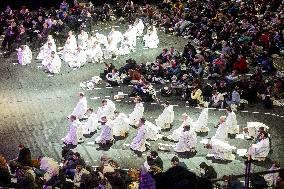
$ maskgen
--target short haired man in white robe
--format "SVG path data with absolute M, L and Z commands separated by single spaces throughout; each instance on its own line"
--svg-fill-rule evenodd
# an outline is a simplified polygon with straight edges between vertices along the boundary
M 86 50 L 84 50 L 79 47 L 78 47 L 76 52 L 75 53 L 74 59 L 69 61 L 68 63 L 71 68 L 77 69 L 84 65 L 87 61 L 87 55 L 85 51 Z

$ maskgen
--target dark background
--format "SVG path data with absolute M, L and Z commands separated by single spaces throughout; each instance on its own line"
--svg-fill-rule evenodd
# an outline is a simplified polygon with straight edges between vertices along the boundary
M 59 6 L 62 1 L 63 0 L 0 0 L 0 9 L 2 10 L 8 5 L 9 5 L 13 8 L 11 9 L 17 9 L 24 5 L 33 10 L 38 8 L 39 7 L 43 7 L 47 8 L 52 7 L 59 7 Z M 118 0 L 91 0 L 92 3 L 96 6 L 100 6 L 104 4 L 106 2 L 110 4 L 112 4 L 116 2 Z M 146 0 L 149 2 L 154 3 L 159 2 L 162 0 Z M 141 3 L 144 1 L 142 0 L 133 0 L 134 3 Z M 67 0 L 71 7 L 73 4 L 74 0 Z M 83 0 L 78 0 L 78 2 L 81 2 Z M 89 2 L 89 0 L 86 0 L 86 2 Z

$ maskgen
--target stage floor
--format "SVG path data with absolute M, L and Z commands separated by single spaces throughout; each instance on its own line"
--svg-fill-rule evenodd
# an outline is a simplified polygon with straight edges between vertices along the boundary
M 60 161 L 62 148 L 63 144 L 61 139 L 67 134 L 67 121 L 66 117 L 71 113 L 78 100 L 77 93 L 81 91 L 80 82 L 90 80 L 92 76 L 98 75 L 104 68 L 104 64 L 88 64 L 76 71 L 69 68 L 67 64 L 63 64 L 61 73 L 52 77 L 45 73 L 39 67 L 40 63 L 34 62 L 30 65 L 24 66 L 17 65 L 16 54 L 13 54 L 10 58 L 4 59 L 1 54 L 0 62 L 0 137 L 0 153 L 9 159 L 17 157 L 17 147 L 18 143 L 22 143 L 31 149 L 33 157 L 42 156 L 48 156 Z M 284 113 L 282 108 L 275 108 L 269 111 L 264 109 L 260 106 L 250 106 L 245 109 L 249 112 L 237 112 L 237 116 L 238 122 L 241 128 L 245 127 L 247 121 L 258 121 L 267 124 L 271 129 L 271 133 L 272 151 L 267 161 L 255 164 L 254 170 L 261 170 L 269 168 L 272 161 L 279 160 L 284 164 L 283 137 L 283 117 Z M 85 138 L 85 142 L 77 146 L 75 150 L 79 152 L 89 164 L 96 165 L 104 152 L 119 162 L 122 168 L 139 167 L 145 161 L 147 152 L 143 153 L 142 157 L 138 157 L 124 144 L 130 144 L 138 130 L 131 128 L 128 137 L 124 140 L 118 140 L 108 151 L 98 150 L 99 145 L 92 144 L 98 133 L 89 138 Z M 219 117 L 225 114 L 225 111 L 213 110 L 209 110 L 209 123 L 210 131 L 207 136 L 202 137 L 198 136 L 198 143 L 197 154 L 192 157 L 183 157 L 182 159 L 192 171 L 198 173 L 199 169 L 198 165 L 203 161 L 207 162 L 215 167 L 219 176 L 234 174 L 240 174 L 244 172 L 244 159 L 236 155 L 236 160 L 229 162 L 221 162 L 206 158 L 208 150 L 203 148 L 203 145 L 199 143 L 200 139 L 213 136 L 216 130 L 212 127 L 217 123 Z M 138 63 L 143 62 L 153 61 L 163 48 L 168 48 L 173 46 L 181 50 L 188 41 L 187 39 L 167 35 L 159 31 L 160 44 L 158 49 L 143 49 L 142 43 L 142 39 L 138 39 L 138 46 L 136 52 L 128 55 L 120 57 L 116 60 L 107 60 L 106 63 L 112 63 L 118 68 L 125 63 L 125 59 L 134 58 Z M 88 101 L 88 106 L 96 110 L 100 104 L 101 100 L 107 96 L 113 97 L 118 92 L 130 93 L 131 86 L 122 86 L 119 88 L 106 88 L 102 85 L 99 90 L 85 91 Z M 196 120 L 200 112 L 198 109 L 186 107 L 185 102 L 169 99 L 171 103 L 175 105 L 175 120 L 174 125 L 171 131 L 161 133 L 164 135 L 168 135 L 181 124 L 181 114 L 185 112 Z M 152 122 L 163 110 L 163 106 L 145 103 L 145 117 Z M 127 114 L 133 110 L 134 104 L 130 102 L 130 98 L 126 97 L 126 99 L 119 102 L 115 102 L 118 110 Z M 239 149 L 249 148 L 250 141 L 237 139 L 230 139 L 229 143 Z M 169 152 L 159 152 L 166 168 L 170 167 L 170 159 L 176 154 L 173 151 Z M 167 141 L 159 140 L 157 141 L 151 141 L 151 150 L 157 150 L 159 143 L 172 143 Z M 97 29 L 102 28 L 102 33 L 110 32 L 109 25 L 100 24 Z M 126 30 L 123 24 L 117 29 L 121 31 Z M 97 100 L 92 100 L 91 97 L 101 97 Z M 162 86 L 154 85 L 157 90 Z M 162 98 L 163 102 L 167 99 Z

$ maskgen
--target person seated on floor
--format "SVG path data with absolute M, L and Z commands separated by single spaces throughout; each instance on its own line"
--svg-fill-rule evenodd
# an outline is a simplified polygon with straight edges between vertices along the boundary
M 112 69 L 112 71 L 106 75 L 107 82 L 108 82 L 107 86 L 118 86 L 120 82 L 120 77 L 119 73 L 117 69 Z
M 208 165 L 204 162 L 202 162 L 199 166 L 201 170 L 200 169 L 201 173 L 201 177 L 208 179 L 216 179 L 217 177 L 217 173 L 213 167 L 209 165 Z
M 174 156 L 171 160 L 171 166 L 173 167 L 178 166 L 182 167 L 187 170 L 188 170 L 188 168 L 186 164 L 184 162 L 180 162 L 179 158 L 176 156 Z
M 87 59 L 87 55 L 85 51 L 86 50 L 81 49 L 81 47 L 78 47 L 74 55 L 73 60 L 70 60 L 68 63 L 70 67 L 76 69 L 82 67 L 85 63 L 86 65 Z
M 163 171 L 163 162 L 161 158 L 159 157 L 157 152 L 155 151 L 151 151 L 149 155 L 148 157 L 147 155 L 147 159 L 144 163 L 144 166 L 149 172 L 153 171 L 152 168 L 157 169 L 157 167 L 160 171 L 159 172 Z
M 250 149 L 249 147 L 247 155 L 250 156 L 254 160 L 259 160 L 257 161 L 265 160 L 268 155 L 270 151 L 270 142 L 269 137 L 267 132 L 261 132 L 259 137 L 259 141 L 255 144 L 251 144 Z
M 21 47 L 17 50 L 18 62 L 21 65 L 25 65 L 31 63 L 32 59 L 32 53 L 30 49 L 27 45 L 21 45 Z
M 246 59 L 242 56 L 244 55 L 239 54 L 241 55 L 238 55 L 237 63 L 236 61 L 233 65 L 233 69 L 238 71 L 240 73 L 244 73 L 248 71 L 248 67 Z
M 213 90 L 211 99 L 210 100 L 210 106 L 214 108 L 223 108 L 223 106 L 222 106 L 224 103 L 224 96 L 216 90 Z
M 49 57 L 47 57 L 42 61 L 42 65 L 49 73 L 54 74 L 59 73 L 61 68 L 61 60 L 57 54 L 53 51 L 52 51 Z

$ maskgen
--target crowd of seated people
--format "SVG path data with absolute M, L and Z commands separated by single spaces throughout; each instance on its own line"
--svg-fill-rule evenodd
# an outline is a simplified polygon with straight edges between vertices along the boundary
M 165 181 L 173 188 L 197 188 L 208 189 L 213 188 L 212 183 L 207 179 L 212 179 L 217 177 L 215 170 L 210 165 L 209 167 L 215 172 L 215 176 L 212 177 L 206 170 L 199 176 L 187 169 L 191 166 L 179 161 L 178 157 L 174 156 L 171 161 L 172 167 L 163 172 L 163 161 L 158 155 L 157 151 L 151 151 L 149 155 L 145 161 L 144 166 L 140 170 L 135 168 L 125 169 L 120 168 L 117 162 L 107 155 L 103 154 L 98 165 L 94 166 L 88 165 L 80 154 L 64 147 L 62 153 L 62 158 L 60 163 L 56 162 L 53 158 L 47 157 L 39 157 L 35 160 L 28 148 L 21 144 L 20 143 L 18 157 L 12 160 L 8 161 L 2 156 L 0 156 L 0 188 L 24 188 L 29 189 L 44 188 L 46 189 L 55 187 L 63 189 L 77 188 L 84 189 L 99 189 L 103 188 L 110 189 L 116 189 L 161 188 L 165 188 Z

